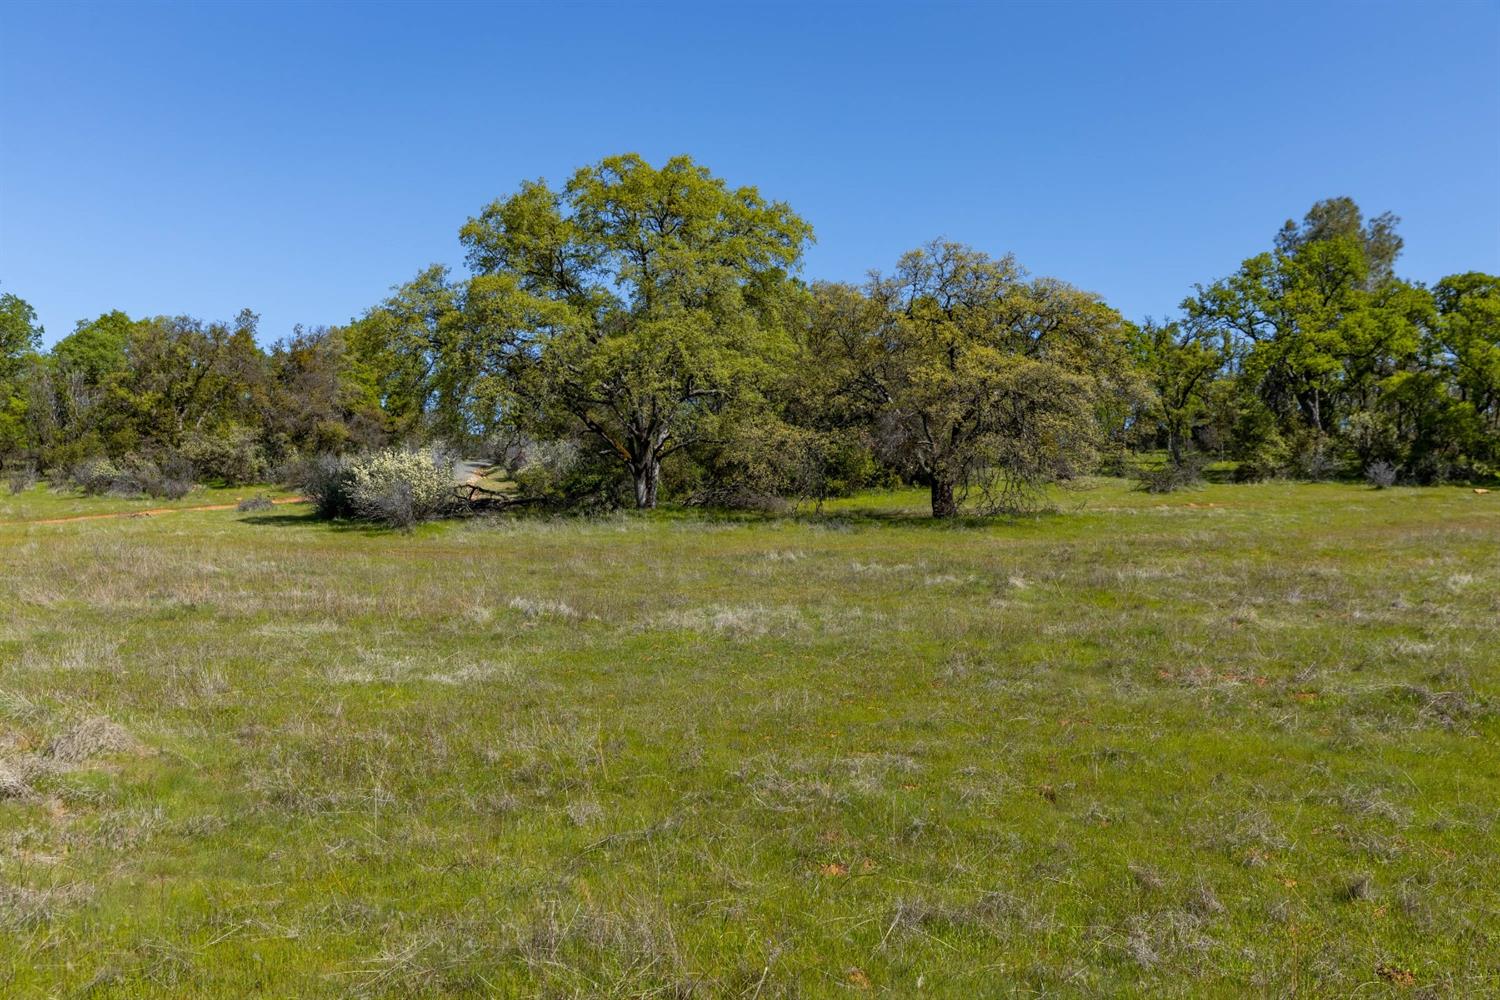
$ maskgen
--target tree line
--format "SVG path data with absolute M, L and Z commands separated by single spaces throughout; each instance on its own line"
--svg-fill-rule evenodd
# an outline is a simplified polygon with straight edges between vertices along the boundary
M 935 517 L 1014 510 L 1033 504 L 1047 485 L 1096 472 L 1128 473 L 1142 453 L 1163 453 L 1171 482 L 1190 480 L 1207 460 L 1223 460 L 1242 478 L 1360 476 L 1420 483 L 1481 480 L 1500 472 L 1500 277 L 1474 272 L 1449 276 L 1430 287 L 1398 277 L 1399 221 L 1389 213 L 1366 219 L 1350 198 L 1322 200 L 1227 277 L 1193 289 L 1174 318 L 1133 323 L 1092 292 L 1027 272 L 1015 259 L 936 239 L 858 284 L 804 280 L 800 271 L 812 228 L 786 204 L 726 183 L 686 156 L 656 166 L 627 154 L 580 169 L 560 188 L 536 180 L 484 208 L 460 228 L 467 274 L 432 265 L 346 326 L 302 329 L 263 349 L 251 311 L 226 322 L 109 313 L 83 322 L 45 352 L 33 310 L 15 294 L 0 295 L 0 461 L 79 485 L 94 462 L 182 469 L 181 475 L 235 484 L 291 477 L 312 458 L 439 442 L 504 463 L 526 499 L 562 506 L 681 502 L 734 506 L 827 496 L 898 481 L 928 488 Z

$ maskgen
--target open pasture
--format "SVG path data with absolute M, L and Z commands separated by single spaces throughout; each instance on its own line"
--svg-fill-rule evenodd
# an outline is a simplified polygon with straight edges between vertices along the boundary
M 0 994 L 17 997 L 840 996 L 1497 994 L 1500 980 L 1500 500 L 1468 490 L 1291 485 L 1211 486 L 1162 499 L 1101 479 L 1039 518 L 945 524 L 919 518 L 925 493 L 868 494 L 806 517 L 719 517 L 675 510 L 591 520 L 481 519 L 424 526 L 411 535 L 314 521 L 299 507 L 45 525 L 16 522 L 67 508 L 38 489 L 7 501 L 0 546 Z

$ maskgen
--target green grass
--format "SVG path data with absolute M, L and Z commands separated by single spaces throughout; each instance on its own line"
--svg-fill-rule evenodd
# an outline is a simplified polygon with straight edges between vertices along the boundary
M 152 510 L 182 509 L 191 507 L 234 503 L 253 496 L 283 497 L 291 495 L 287 490 L 275 487 L 197 487 L 184 497 L 174 500 L 146 497 L 89 496 L 73 491 L 54 491 L 39 485 L 17 494 L 0 489 L 0 522 L 30 521 L 102 514 L 135 513 Z
M 7 997 L 684 996 L 1297 995 L 1500 994 L 1500 495 L 1455 490 L 1224 484 L 1159 498 L 1104 480 L 1039 518 L 941 526 L 922 519 L 919 493 L 862 496 L 806 518 L 715 517 L 679 511 L 592 521 L 501 519 L 427 526 L 410 535 L 316 523 L 300 508 L 0 528 L 0 840 L 0 994 Z M 39 492 L 12 499 L 1 520 L 52 514 L 56 501 Z

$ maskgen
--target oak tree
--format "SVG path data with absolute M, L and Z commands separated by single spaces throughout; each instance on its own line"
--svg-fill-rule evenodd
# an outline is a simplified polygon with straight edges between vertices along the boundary
M 812 231 L 785 203 L 765 200 L 754 187 L 733 188 L 684 155 L 656 168 L 637 155 L 623 155 L 580 169 L 559 192 L 538 181 L 487 207 L 460 232 L 475 276 L 470 289 L 472 323 L 460 349 L 469 360 L 480 359 L 491 388 L 501 388 L 512 417 L 551 435 L 577 433 L 596 441 L 630 475 L 637 507 L 657 505 L 662 461 L 675 451 L 711 436 L 725 408 L 755 400 L 759 385 L 788 343 L 780 303 Z

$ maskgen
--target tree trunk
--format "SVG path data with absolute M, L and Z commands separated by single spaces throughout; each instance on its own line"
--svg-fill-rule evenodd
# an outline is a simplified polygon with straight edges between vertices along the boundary
M 958 511 L 953 482 L 934 477 L 931 483 L 930 489 L 932 516 L 936 518 L 948 518 L 955 517 Z
M 654 509 L 657 505 L 658 486 L 660 469 L 660 463 L 651 457 L 635 465 L 632 470 L 634 482 L 636 505 L 638 509 Z

